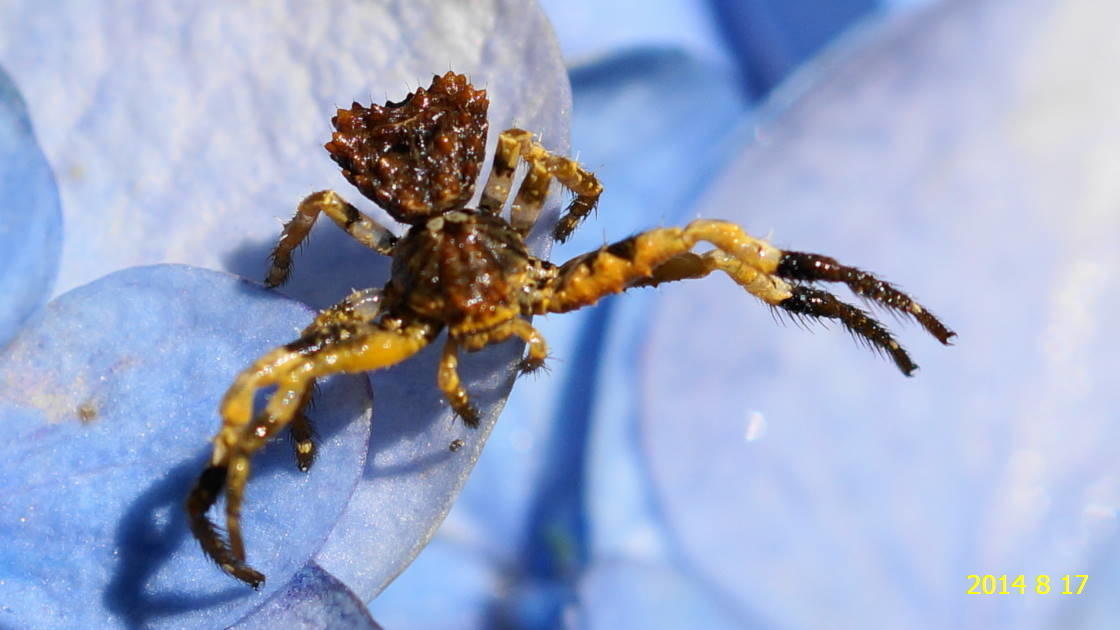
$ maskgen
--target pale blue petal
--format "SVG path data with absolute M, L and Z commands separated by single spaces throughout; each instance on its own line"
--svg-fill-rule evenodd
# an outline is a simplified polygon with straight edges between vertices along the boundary
M 923 368 L 910 380 L 836 330 L 775 325 L 767 309 L 718 278 L 662 291 L 649 314 L 652 322 L 641 371 L 644 450 L 662 508 L 687 563 L 746 609 L 790 627 L 1115 627 L 1116 519 L 1120 496 L 1114 445 L 1120 440 L 1115 382 L 1120 362 L 1112 314 L 1120 304 L 1115 236 L 1120 233 L 1120 190 L 1115 149 L 1120 139 L 1120 91 L 1101 73 L 1120 62 L 1113 30 L 1118 10 L 1095 2 L 948 1 L 926 14 L 885 24 L 816 66 L 773 97 L 771 121 L 744 129 L 757 143 L 736 160 L 699 211 L 705 216 L 729 218 L 785 247 L 822 252 L 882 274 L 912 291 L 961 334 L 953 348 L 942 348 L 918 329 L 886 318 Z M 1091 574 L 1085 596 L 967 596 L 968 574 L 1050 575 L 1080 574 Z
M 233 626 L 231 630 L 271 630 L 281 627 L 294 630 L 383 630 L 372 618 L 364 603 L 334 577 L 312 562 L 294 576 L 285 589 L 272 597 L 248 619 Z
M 16 87 L 0 66 L 0 297 L 0 348 L 10 339 L 30 313 L 47 301 L 56 274 L 61 243 L 61 220 L 57 189 L 52 172 L 43 155 L 30 122 L 25 104 Z

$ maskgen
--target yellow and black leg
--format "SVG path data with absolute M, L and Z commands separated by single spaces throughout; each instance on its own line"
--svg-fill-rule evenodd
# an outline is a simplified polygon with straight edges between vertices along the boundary
M 293 218 L 284 225 L 281 237 L 271 256 L 271 264 L 266 277 L 266 286 L 276 287 L 287 281 L 291 271 L 293 250 L 305 239 L 321 213 L 325 213 L 336 224 L 361 244 L 382 254 L 391 255 L 396 239 L 389 230 L 360 211 L 333 191 L 327 190 L 311 194 L 300 203 Z
M 843 283 L 856 295 L 916 320 L 928 332 L 942 343 L 948 345 L 955 333 L 947 328 L 939 319 L 907 295 L 888 282 L 881 280 L 870 273 L 857 268 L 844 265 L 829 257 L 811 253 L 784 251 L 775 273 L 778 277 L 801 282 L 826 282 Z
M 604 296 L 631 288 L 706 276 L 716 270 L 722 271 L 750 293 L 772 306 L 798 316 L 838 319 L 849 331 L 890 356 L 902 372 L 909 374 L 917 367 L 885 327 L 860 309 L 840 301 L 830 294 L 795 283 L 817 280 L 850 282 L 854 291 L 887 307 L 916 317 L 930 333 L 945 344 L 953 334 L 939 320 L 903 293 L 868 274 L 815 255 L 793 253 L 792 257 L 765 241 L 751 236 L 735 224 L 712 220 L 698 220 L 683 228 L 663 228 L 643 233 L 573 259 L 560 267 L 549 291 L 543 291 L 534 313 L 565 312 L 594 303 Z M 692 247 L 702 241 L 715 245 L 716 249 L 702 254 L 691 253 Z M 826 270 L 815 275 L 803 268 L 811 262 Z M 823 261 L 831 261 L 838 269 L 829 268 Z
M 544 368 L 548 353 L 547 343 L 544 338 L 528 321 L 518 318 L 511 323 L 511 332 L 525 342 L 527 347 L 527 354 L 518 365 L 517 369 L 522 374 L 532 373 Z
M 481 418 L 479 412 L 470 402 L 469 396 L 462 384 L 458 372 L 458 357 L 459 343 L 450 335 L 443 349 L 438 371 L 437 384 L 455 413 L 460 416 L 467 425 L 472 428 L 478 428 Z
M 525 160 L 529 168 L 511 206 L 511 224 L 522 236 L 527 235 L 537 221 L 548 193 L 550 182 L 554 178 L 574 193 L 575 197 L 559 220 L 553 232 L 554 239 L 565 241 L 575 228 L 594 208 L 602 191 L 602 186 L 593 174 L 580 166 L 578 162 L 552 153 L 533 140 L 531 132 L 519 129 L 508 129 L 500 135 L 492 169 L 483 192 L 480 209 L 493 214 L 499 213 L 511 190 L 515 167 L 519 158 Z
M 241 502 L 250 471 L 250 458 L 265 442 L 300 416 L 316 380 L 332 374 L 365 372 L 393 365 L 411 356 L 429 343 L 436 330 L 425 324 L 399 325 L 398 319 L 392 327 L 376 323 L 340 323 L 311 325 L 298 340 L 267 354 L 239 375 L 223 399 L 220 408 L 223 426 L 215 437 L 211 460 L 188 497 L 186 505 L 192 531 L 204 550 L 226 573 L 255 587 L 263 582 L 264 576 L 246 564 L 240 524 Z M 206 514 L 224 489 L 226 496 L 226 540 L 221 535 Z M 273 385 L 277 387 L 263 412 L 253 417 L 253 399 L 258 390 Z M 335 316 L 355 310 L 341 304 L 335 310 Z M 324 314 L 319 317 L 330 320 L 331 316 Z
M 596 302 L 606 295 L 620 292 L 635 286 L 647 286 L 686 278 L 701 277 L 717 269 L 724 271 L 749 292 L 770 304 L 776 304 L 791 295 L 789 284 L 772 276 L 782 252 L 765 241 L 752 237 L 735 224 L 722 221 L 698 220 L 683 228 L 661 228 L 642 233 L 569 260 L 559 268 L 549 290 L 542 293 L 533 313 L 568 312 Z M 716 246 L 716 252 L 703 255 L 694 254 L 689 250 L 703 240 Z

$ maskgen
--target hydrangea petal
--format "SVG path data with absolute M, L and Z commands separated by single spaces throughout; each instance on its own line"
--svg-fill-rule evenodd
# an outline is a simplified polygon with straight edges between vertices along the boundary
M 437 535 L 402 575 L 369 604 L 371 612 L 387 627 L 420 630 L 458 630 L 466 628 L 481 628 L 502 627 L 496 615 L 493 594 L 507 587 L 507 565 L 496 560 L 486 547 L 491 541 L 489 532 L 478 532 L 486 537 L 478 539 L 475 532 L 457 531 L 457 523 L 449 519 Z
M 728 67 L 734 64 L 731 53 L 721 40 L 717 19 L 706 4 L 689 0 L 618 0 L 609 3 L 584 1 L 542 0 L 542 5 L 555 27 L 566 60 L 573 67 L 591 67 L 615 56 L 637 50 L 672 49 L 707 63 Z
M 642 628 L 648 630 L 673 630 L 683 628 L 704 628 L 708 630 L 734 630 L 748 628 L 771 627 L 760 620 L 740 617 L 717 595 L 701 582 L 669 566 L 634 562 L 620 559 L 596 562 L 582 576 L 579 587 L 581 628 L 592 630 L 620 628 Z
M 0 418 L 7 437 L 0 447 L 0 475 L 5 481 L 0 506 L 0 601 L 4 601 L 4 622 L 35 628 L 226 626 L 257 606 L 261 595 L 225 576 L 204 556 L 190 534 L 183 509 L 184 498 L 209 457 L 209 437 L 218 429 L 217 402 L 238 372 L 265 351 L 286 341 L 311 315 L 306 307 L 228 274 L 174 265 L 126 269 L 51 301 L 0 355 Z M 248 488 L 243 520 L 250 561 L 267 574 L 264 596 L 281 589 L 323 543 L 362 471 L 369 434 L 369 388 L 365 377 L 333 377 L 320 388 L 331 404 L 317 406 L 313 413 L 322 456 L 308 474 L 297 471 L 291 447 L 278 439 L 254 459 L 254 474 Z
M 1070 599 L 964 596 L 968 573 L 1117 575 L 1112 568 L 1120 490 L 1111 446 L 1120 439 L 1114 378 L 1120 365 L 1110 318 L 1118 304 L 1116 233 L 1120 233 L 1115 153 L 1120 92 L 1099 73 L 1120 60 L 1112 29 L 1118 10 L 1093 2 L 949 1 L 916 19 L 889 22 L 799 77 L 773 99 L 771 122 L 746 130 L 756 141 L 725 175 L 700 212 L 737 221 L 782 245 L 822 252 L 885 274 L 917 293 L 962 334 L 954 348 L 942 349 L 911 325 L 901 335 L 923 368 L 911 381 L 834 330 L 808 334 L 795 325 L 775 329 L 769 313 L 724 280 L 699 281 L 659 295 L 643 373 L 645 451 L 660 501 L 687 561 L 747 609 L 796 627 L 943 627 L 948 626 L 1048 627 L 1069 621 Z M 1098 583 L 1099 597 L 1107 598 L 1112 586 Z
M 0 198 L 3 202 L 0 206 L 0 297 L 0 348 L 8 341 L 30 313 L 46 301 L 56 274 L 61 243 L 61 218 L 57 189 L 53 176 L 32 129 L 25 105 L 18 91 L 5 72 L 0 67 Z
M 880 0 L 837 0 L 826 2 L 815 0 L 712 0 L 711 5 L 729 49 L 733 52 L 747 89 L 754 95 L 764 95 L 807 58 L 858 18 L 870 12 L 880 4 Z
M 232 630 L 270 630 L 281 627 L 296 630 L 383 630 L 372 618 L 364 603 L 335 578 L 312 561 L 291 579 L 286 589 L 276 594 L 247 620 L 232 626 Z

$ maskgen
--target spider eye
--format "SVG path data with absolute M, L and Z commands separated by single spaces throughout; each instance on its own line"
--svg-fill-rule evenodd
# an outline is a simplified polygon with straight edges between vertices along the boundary
M 332 121 L 336 130 L 326 148 L 342 169 L 344 176 L 365 195 L 403 223 L 416 223 L 433 214 L 465 206 L 471 197 L 485 154 L 488 100 L 485 90 L 475 90 L 463 75 L 450 72 L 441 77 L 437 75 L 428 89 L 420 88 L 400 101 L 365 107 L 355 103 L 349 110 L 339 110 Z

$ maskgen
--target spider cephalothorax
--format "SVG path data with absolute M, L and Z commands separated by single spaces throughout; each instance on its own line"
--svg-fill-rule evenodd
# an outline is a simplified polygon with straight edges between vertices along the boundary
M 917 367 L 888 330 L 866 312 L 812 286 L 816 282 L 841 282 L 862 298 L 913 319 L 946 345 L 955 334 L 905 293 L 872 275 L 821 255 L 781 250 L 726 221 L 699 219 L 685 227 L 653 229 L 556 265 L 531 256 L 523 241 L 536 222 L 553 177 L 575 194 L 552 233 L 563 241 L 595 206 L 602 189 L 595 176 L 572 160 L 552 154 L 520 128 L 501 132 L 491 170 L 477 209 L 466 208 L 481 166 L 487 128 L 485 91 L 474 89 L 465 77 L 450 72 L 396 104 L 340 110 L 334 120 L 337 131 L 326 146 L 350 182 L 409 228 L 400 238 L 331 191 L 316 192 L 303 201 L 281 235 L 265 282 L 274 287 L 288 279 L 292 252 L 323 213 L 359 242 L 393 259 L 391 278 L 384 288 L 357 291 L 318 316 L 296 340 L 265 355 L 239 375 L 219 405 L 223 426 L 214 439 L 213 457 L 186 501 L 192 529 L 206 553 L 231 575 L 257 587 L 265 577 L 247 565 L 240 527 L 240 507 L 253 453 L 281 429 L 289 427 L 295 440 L 297 465 L 306 471 L 316 456 L 309 419 L 303 413 L 318 379 L 337 373 L 375 370 L 403 361 L 447 331 L 436 381 L 453 410 L 471 427 L 480 421 L 458 376 L 458 354 L 517 337 L 529 346 L 520 371 L 541 368 L 548 352 L 543 337 L 529 324 L 529 316 L 572 311 L 627 289 L 701 277 L 718 270 L 773 308 L 797 317 L 835 319 L 856 336 L 890 357 L 907 376 Z M 224 540 L 206 514 L 225 488 L 228 541 Z M 529 165 L 512 203 L 508 221 L 501 216 L 519 159 Z M 261 388 L 276 387 L 264 409 L 254 413 L 254 396 Z M 701 242 L 715 247 L 702 254 L 691 250 Z

